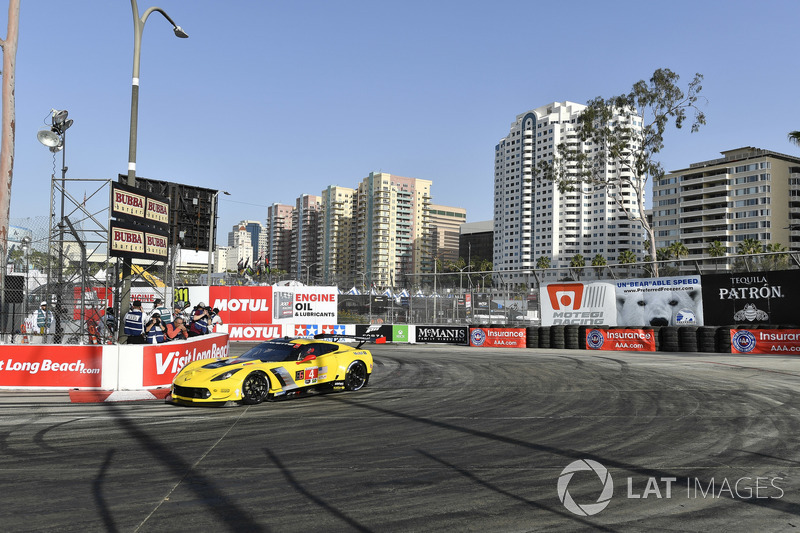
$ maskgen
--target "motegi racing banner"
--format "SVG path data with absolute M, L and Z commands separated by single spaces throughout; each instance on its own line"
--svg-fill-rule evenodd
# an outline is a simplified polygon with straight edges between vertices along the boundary
M 102 346 L 23 345 L 10 347 L 0 361 L 0 387 L 51 387 L 74 388 L 80 387 L 101 388 Z
M 143 375 L 142 382 L 144 387 L 153 386 L 169 385 L 177 373 L 186 365 L 197 360 L 226 357 L 228 353 L 228 335 L 214 335 L 210 338 L 205 336 L 194 337 L 189 340 L 153 345 L 147 345 L 143 347 Z
M 583 325 L 615 325 L 616 312 L 614 287 L 612 283 L 595 282 L 591 283 L 572 282 L 568 283 L 555 283 L 545 284 L 541 291 L 542 326 L 574 324 Z
M 772 271 L 768 272 L 712 274 L 702 276 L 705 325 L 711 325 L 787 323 L 797 323 L 797 306 L 800 301 L 800 287 L 797 271 Z
M 468 338 L 469 328 L 465 326 L 417 326 L 415 329 L 415 342 L 420 343 L 439 343 L 448 344 L 469 345 Z
M 611 330 L 599 329 L 593 329 L 586 332 L 586 348 L 592 350 L 621 351 L 655 351 L 655 339 L 653 330 L 631 329 L 615 329 Z
M 481 347 L 526 348 L 526 328 L 470 328 L 470 346 Z
M 782 353 L 800 355 L 800 329 L 755 329 L 753 330 L 730 330 L 731 336 L 731 353 L 754 354 L 778 354 Z
M 672 277 L 621 280 L 616 282 L 616 305 L 617 311 L 616 326 L 666 326 L 703 325 L 703 301 L 699 276 L 676 276 Z

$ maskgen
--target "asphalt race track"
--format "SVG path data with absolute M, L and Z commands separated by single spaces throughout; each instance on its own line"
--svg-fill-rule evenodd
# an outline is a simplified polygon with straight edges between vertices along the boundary
M 514 531 L 557 530 L 644 531 L 797 531 L 800 515 L 800 358 L 706 354 L 674 354 L 457 348 L 409 345 L 372 347 L 377 364 L 368 387 L 359 392 L 324 395 L 247 407 L 183 408 L 156 401 L 69 405 L 64 394 L 0 393 L 0 529 L 7 531 Z

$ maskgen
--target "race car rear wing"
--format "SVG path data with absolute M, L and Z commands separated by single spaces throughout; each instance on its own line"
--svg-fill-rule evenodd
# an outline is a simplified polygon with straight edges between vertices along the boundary
M 332 342 L 340 342 L 339 339 L 351 339 L 358 342 L 357 349 L 361 348 L 366 342 L 373 342 L 377 344 L 382 344 L 386 343 L 386 337 L 381 335 L 353 335 L 331 334 L 326 334 L 324 333 L 315 335 L 314 339 L 328 340 Z

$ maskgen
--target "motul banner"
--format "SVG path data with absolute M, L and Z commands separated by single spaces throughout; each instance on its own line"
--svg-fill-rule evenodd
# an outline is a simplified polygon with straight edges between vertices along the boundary
M 633 329 L 615 329 L 611 330 L 599 329 L 593 329 L 586 332 L 586 348 L 592 350 L 617 351 L 656 351 L 655 339 L 653 330 Z
M 180 370 L 189 363 L 197 360 L 226 357 L 228 353 L 228 337 L 224 335 L 214 335 L 210 337 L 194 337 L 188 340 L 152 345 L 143 346 L 143 372 L 142 383 L 144 387 L 169 385 Z
M 731 340 L 731 353 L 750 354 L 787 354 L 800 355 L 800 329 L 755 329 L 753 330 L 730 330 Z
M 526 328 L 470 328 L 470 346 L 481 347 L 526 348 Z
M 30 387 L 45 388 L 49 387 L 74 388 L 82 387 L 97 388 L 101 387 L 102 354 L 103 346 L 16 345 L 18 346 L 7 346 L 3 351 L 3 357 L 0 361 L 0 387 Z

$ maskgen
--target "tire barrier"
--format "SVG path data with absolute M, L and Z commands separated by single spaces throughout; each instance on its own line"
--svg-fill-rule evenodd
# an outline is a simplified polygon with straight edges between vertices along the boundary
M 565 325 L 554 325 L 550 327 L 550 340 L 551 348 L 558 349 L 565 349 Z
M 717 342 L 716 338 L 717 334 L 717 327 L 702 326 L 698 328 L 698 351 L 712 353 L 717 352 Z
M 593 330 L 620 330 L 633 329 L 652 334 L 656 352 L 675 352 L 716 353 L 731 354 L 731 330 L 799 330 L 800 326 L 794 325 L 748 325 L 740 324 L 723 326 L 649 326 L 639 327 L 596 325 L 592 326 L 582 325 L 561 325 L 530 327 L 526 329 L 528 337 L 526 346 L 530 348 L 572 349 L 587 349 L 586 342 L 587 333 Z
M 543 326 L 539 328 L 539 348 L 551 348 L 551 333 L 550 326 Z
M 576 325 L 564 325 L 564 329 L 565 349 L 579 349 L 579 334 L 580 326 Z
M 698 352 L 698 326 L 682 326 L 677 328 L 678 330 L 679 343 L 680 351 L 693 352 Z
M 531 348 L 538 348 L 539 338 L 539 331 L 540 327 L 536 326 L 526 327 L 526 347 Z

